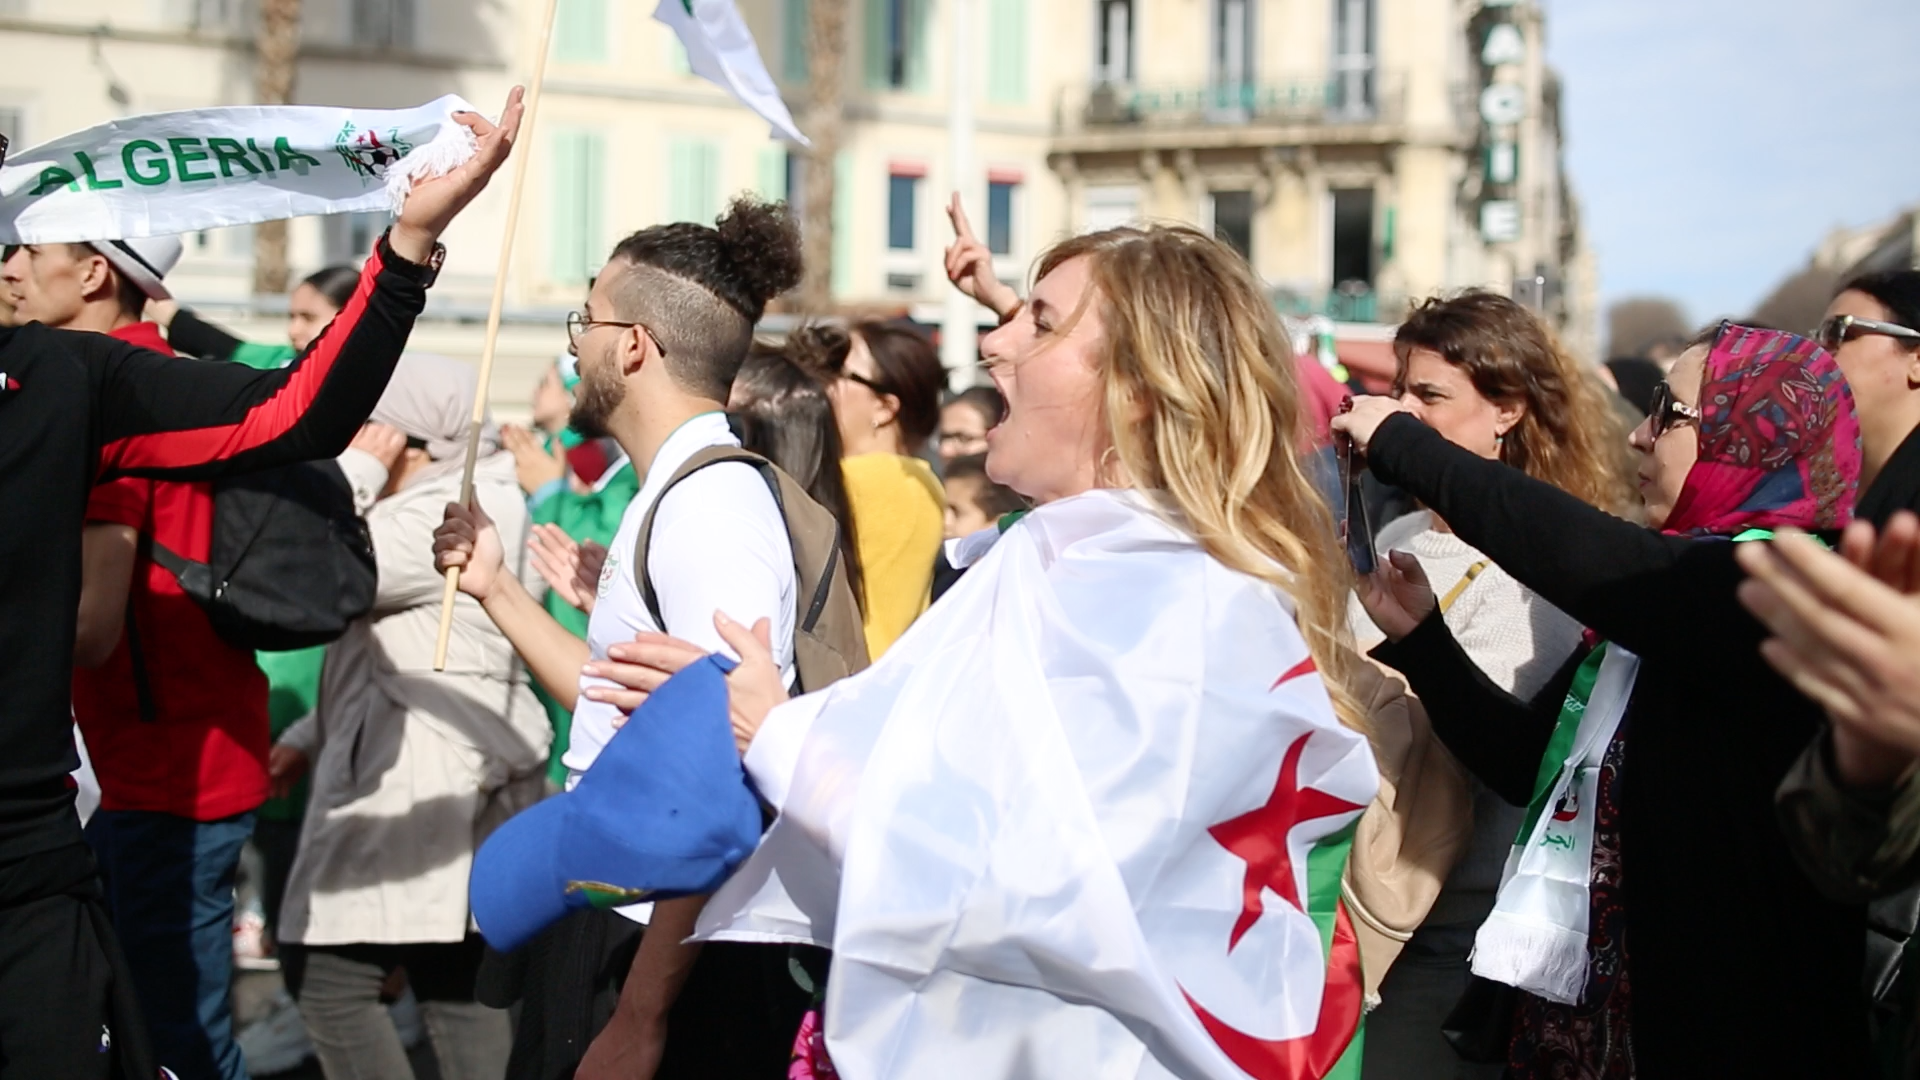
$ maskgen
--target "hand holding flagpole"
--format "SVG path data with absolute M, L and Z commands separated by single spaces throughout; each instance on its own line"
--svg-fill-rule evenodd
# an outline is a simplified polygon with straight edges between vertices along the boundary
M 521 153 L 515 162 L 504 232 L 497 265 L 471 417 L 462 478 L 460 502 L 471 506 L 474 495 L 474 477 L 480 433 L 484 424 L 513 245 L 531 152 Z M 552 37 L 558 0 L 547 0 L 521 126 L 522 138 L 532 131 L 544 80 L 544 71 Z M 447 568 L 434 655 L 434 671 L 445 671 L 454 604 L 458 589 L 459 566 Z

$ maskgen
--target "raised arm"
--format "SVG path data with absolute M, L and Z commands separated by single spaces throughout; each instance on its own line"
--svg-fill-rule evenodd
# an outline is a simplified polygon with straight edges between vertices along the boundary
M 1749 654 L 1760 643 L 1761 627 L 1738 606 L 1733 592 L 1742 578 L 1730 543 L 1669 537 L 1617 518 L 1502 463 L 1483 459 L 1453 444 L 1410 415 L 1392 415 L 1378 426 L 1366 450 L 1369 466 L 1379 478 L 1408 492 L 1433 509 L 1461 539 L 1483 552 L 1512 577 L 1602 636 L 1644 655 L 1675 651 Z
M 105 347 L 85 341 L 90 335 L 70 335 L 67 345 L 90 366 L 103 473 L 189 478 L 252 470 L 292 461 L 331 457 L 341 452 L 382 393 L 424 301 L 438 238 L 456 214 L 476 197 L 507 156 L 524 110 L 516 87 L 497 127 L 474 113 L 455 114 L 479 138 L 475 155 L 447 175 L 416 184 L 395 224 L 370 256 L 355 292 L 327 330 L 290 367 L 268 372 L 168 357 L 119 345 Z

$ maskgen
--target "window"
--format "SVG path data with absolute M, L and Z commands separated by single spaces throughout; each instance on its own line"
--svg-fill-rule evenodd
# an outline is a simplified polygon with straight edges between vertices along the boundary
M 785 79 L 795 82 L 804 82 L 809 78 L 810 0 L 783 0 L 782 47 L 782 72 Z
M 23 109 L 17 106 L 0 105 L 0 134 L 6 135 L 15 150 L 22 150 L 33 144 L 28 142 Z
M 996 255 L 1008 255 L 1012 253 L 1013 220 L 1014 197 L 1017 186 L 1015 182 L 990 180 L 988 186 L 987 213 L 987 243 L 989 251 Z
M 1250 81 L 1253 68 L 1251 13 L 1252 3 L 1248 0 L 1213 0 L 1214 14 L 1212 31 L 1213 49 L 1211 65 L 1213 81 L 1216 87 L 1238 88 Z
M 889 177 L 888 200 L 888 248 L 894 250 L 912 250 L 915 246 L 915 220 L 917 187 L 919 180 L 917 176 L 894 174 Z
M 413 46 L 415 35 L 415 0 L 352 0 L 351 17 L 351 35 L 353 45 L 382 49 L 408 49 Z
M 329 215 L 322 219 L 322 257 L 325 265 L 358 264 L 372 251 L 376 239 L 391 221 L 391 213 L 383 211 Z
M 919 274 L 900 272 L 889 272 L 886 276 L 886 283 L 888 291 L 892 292 L 912 294 L 918 291 L 921 279 Z
M 990 0 L 987 85 L 989 102 L 1005 104 L 1021 104 L 1027 98 L 1027 5 L 1025 0 Z
M 586 283 L 603 262 L 602 217 L 605 157 L 604 140 L 596 131 L 557 129 L 553 137 L 553 182 L 552 227 L 550 250 L 552 279 L 563 284 Z
M 700 139 L 675 139 L 670 144 L 669 155 L 670 166 L 668 220 L 712 225 L 719 213 L 720 173 L 720 149 L 717 143 Z
M 925 90 L 927 61 L 925 43 L 927 0 L 866 0 L 866 41 L 867 83 L 871 88 Z
M 1374 0 L 1332 0 L 1335 6 L 1331 98 L 1329 104 L 1338 111 L 1352 115 L 1370 115 L 1374 102 Z
M 170 25 L 206 32 L 230 31 L 235 32 L 245 30 L 253 5 L 249 0 L 165 0 L 161 7 L 163 20 Z M 11 5 L 0 1 L 0 13 L 24 14 L 26 3 L 22 0 Z
M 1127 83 L 1133 79 L 1133 0 L 1097 0 L 1095 79 L 1101 83 Z
M 1253 197 L 1250 191 L 1216 191 L 1211 194 L 1212 229 L 1216 238 L 1226 243 L 1250 261 L 1252 252 Z
M 1140 194 L 1137 186 L 1123 185 L 1088 187 L 1086 197 L 1087 201 L 1085 225 L 1087 231 L 1097 231 L 1134 223 L 1138 220 Z
M 605 63 L 608 58 L 608 35 L 607 0 L 558 0 L 554 38 L 554 59 L 567 63 Z
M 1374 193 L 1372 189 L 1339 189 L 1332 192 L 1332 283 L 1337 289 L 1356 285 L 1371 289 L 1374 276 Z

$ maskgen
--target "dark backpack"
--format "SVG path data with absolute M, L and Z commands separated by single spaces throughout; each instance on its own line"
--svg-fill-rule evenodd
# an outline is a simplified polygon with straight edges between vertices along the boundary
M 790 476 L 767 459 L 738 447 L 715 446 L 698 451 L 670 478 L 646 513 L 636 542 L 635 577 L 645 603 L 656 625 L 665 625 L 647 568 L 655 515 L 665 494 L 688 476 L 708 466 L 734 461 L 754 466 L 766 482 L 787 527 L 796 570 L 796 616 L 794 628 L 794 661 L 799 691 L 814 691 L 869 666 L 860 610 L 841 559 L 838 521 Z
M 330 460 L 294 464 L 224 479 L 214 485 L 214 517 L 208 562 L 188 560 L 148 538 L 141 539 L 154 561 L 172 573 L 183 589 L 205 611 L 220 638 L 244 650 L 284 651 L 329 643 L 343 635 L 351 623 L 373 609 L 377 582 L 376 564 L 367 524 L 356 514 L 351 486 L 337 463 Z

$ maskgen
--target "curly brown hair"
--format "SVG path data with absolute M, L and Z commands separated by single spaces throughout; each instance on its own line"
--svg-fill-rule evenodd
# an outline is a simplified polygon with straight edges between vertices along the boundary
M 1629 514 L 1636 497 L 1626 478 L 1634 471 L 1627 459 L 1627 431 L 1605 395 L 1603 388 L 1561 349 L 1548 327 L 1526 307 L 1507 297 L 1476 289 L 1454 296 L 1430 298 L 1417 305 L 1395 334 L 1394 347 L 1397 363 L 1394 392 L 1399 393 L 1412 351 L 1425 348 L 1466 372 L 1477 392 L 1494 404 L 1523 404 L 1523 414 L 1501 443 L 1502 461 L 1608 512 Z

